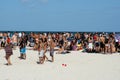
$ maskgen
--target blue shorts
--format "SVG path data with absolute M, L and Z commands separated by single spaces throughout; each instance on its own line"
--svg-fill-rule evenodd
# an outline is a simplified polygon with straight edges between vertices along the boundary
M 21 50 L 20 48 L 20 53 L 23 54 L 27 53 L 26 52 L 26 48 L 22 48 Z

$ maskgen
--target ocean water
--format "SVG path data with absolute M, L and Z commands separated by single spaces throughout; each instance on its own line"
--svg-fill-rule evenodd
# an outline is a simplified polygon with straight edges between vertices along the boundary
M 79 33 L 84 34 L 82 33 L 87 33 L 96 34 L 94 33 L 100 34 L 104 33 L 105 35 L 106 33 L 109 34 L 111 33 L 120 34 L 120 32 L 79 32 L 69 31 L 0 31 L 2 33 L 8 33 L 9 32 L 11 35 L 12 36 L 15 32 L 20 33 L 21 32 L 25 32 L 25 34 L 30 34 L 31 32 L 36 33 L 41 33 L 39 34 L 48 33 L 46 34 L 51 33 L 72 33 L 74 36 L 75 33 Z

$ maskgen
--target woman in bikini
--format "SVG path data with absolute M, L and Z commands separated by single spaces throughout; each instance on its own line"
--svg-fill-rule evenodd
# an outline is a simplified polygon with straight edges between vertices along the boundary
M 11 56 L 12 54 L 13 56 L 12 44 L 9 44 L 11 43 L 7 41 L 7 43 L 5 47 L 5 51 L 6 53 L 5 57 L 7 61 L 7 64 L 5 65 L 12 65 L 11 62 L 10 58 Z

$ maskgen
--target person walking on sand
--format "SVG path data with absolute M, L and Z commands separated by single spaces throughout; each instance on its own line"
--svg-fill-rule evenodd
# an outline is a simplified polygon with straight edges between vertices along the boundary
M 25 39 L 23 38 L 21 38 L 20 43 L 19 47 L 20 45 L 20 59 L 26 59 L 26 46 Z
M 46 58 L 47 58 L 45 54 L 47 50 L 47 46 L 46 48 L 47 45 L 42 41 L 44 40 L 40 40 L 39 45 L 38 51 L 39 57 L 39 63 L 42 64 L 44 63 L 45 59 Z
M 54 62 L 54 50 L 55 44 L 53 40 L 54 39 L 51 39 L 50 46 L 50 50 L 51 62 Z
M 9 43 L 11 42 L 7 42 L 7 43 L 4 49 L 5 49 L 6 54 L 5 57 L 7 61 L 7 64 L 5 65 L 13 65 L 11 63 L 10 56 L 13 55 L 12 44 Z

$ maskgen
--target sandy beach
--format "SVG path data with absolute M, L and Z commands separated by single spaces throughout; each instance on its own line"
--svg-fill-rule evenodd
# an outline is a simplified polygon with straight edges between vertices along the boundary
M 38 58 L 38 52 L 36 51 L 31 50 L 27 50 L 27 59 L 25 60 L 21 60 L 17 57 L 19 57 L 19 49 L 15 50 L 14 49 L 14 53 L 11 57 L 12 66 L 8 66 L 4 65 L 6 62 L 5 57 L 4 59 L 5 53 L 3 49 L 1 50 L 0 51 L 0 80 L 120 80 L 120 54 L 118 53 L 113 54 L 111 55 L 107 54 L 107 55 L 92 53 L 83 53 L 79 51 L 72 51 L 71 53 L 67 54 L 55 54 L 55 62 L 52 63 L 47 61 L 46 60 L 44 64 L 37 64 Z M 50 60 L 49 52 L 46 53 Z M 62 64 L 66 64 L 66 68 L 65 66 L 62 66 Z

